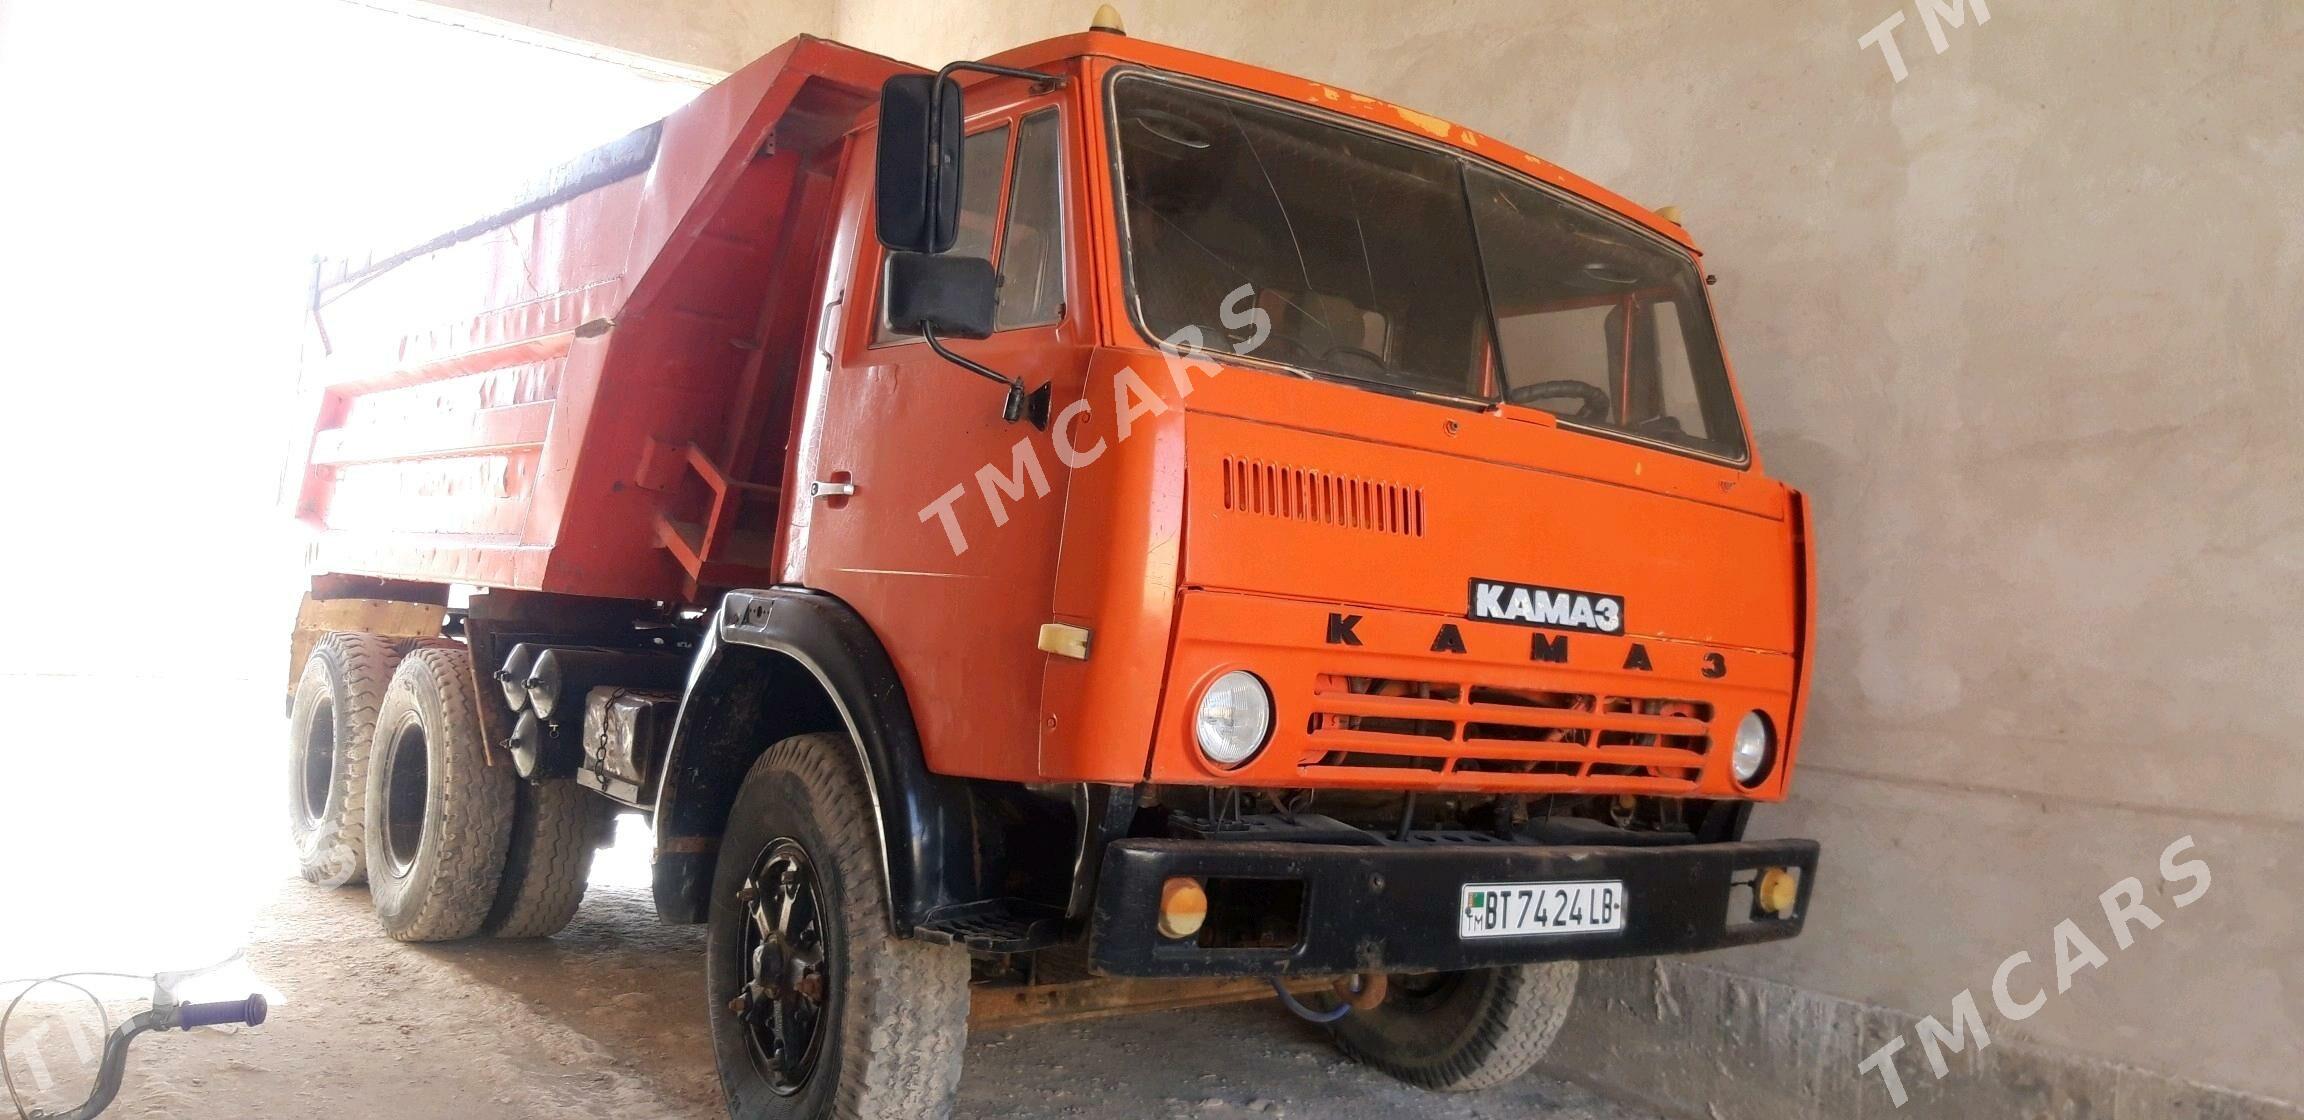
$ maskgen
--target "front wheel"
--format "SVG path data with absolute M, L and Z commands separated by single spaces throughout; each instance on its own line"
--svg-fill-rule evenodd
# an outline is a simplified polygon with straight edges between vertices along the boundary
M 778 742 L 754 764 L 739 790 L 722 839 L 710 901 L 706 970 L 708 1013 L 727 1112 L 738 1120 L 911 1120 L 948 1117 L 959 1078 L 968 1007 L 969 959 L 963 949 L 892 936 L 882 877 L 878 830 L 852 745 L 843 736 L 813 733 Z
M 1440 1091 L 1472 1091 L 1501 1085 L 1523 1075 L 1548 1052 L 1572 1005 L 1579 971 L 1577 962 L 1565 961 L 1458 972 L 1390 977 L 1386 1000 L 1372 1011 L 1350 1013 L 1332 1027 L 1338 1047 L 1353 1059 L 1414 1085 Z

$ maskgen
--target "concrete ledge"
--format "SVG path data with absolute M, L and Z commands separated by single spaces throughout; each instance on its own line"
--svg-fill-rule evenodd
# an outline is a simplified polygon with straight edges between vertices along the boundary
M 1689 1120 L 1971 1120 L 1984 1117 L 2067 1120 L 2304 1120 L 2304 1106 L 2209 1086 L 2086 1056 L 1995 1038 L 1990 1048 L 1951 1054 L 1948 1076 L 1936 1079 L 1916 1041 L 1895 1056 L 1909 1099 L 1902 1108 L 1893 1106 L 1878 1074 L 1859 1072 L 1857 1063 L 1897 1033 L 1912 1041 L 1918 1016 L 1682 961 L 1652 959 L 1585 963 L 1577 1005 L 1545 1065 L 1545 1071 Z

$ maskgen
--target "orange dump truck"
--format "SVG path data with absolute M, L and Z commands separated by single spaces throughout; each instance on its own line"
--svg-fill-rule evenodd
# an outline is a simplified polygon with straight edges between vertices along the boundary
M 706 1008 L 733 1116 L 943 1116 L 969 1018 L 1192 1003 L 1275 989 L 1361 1061 L 1437 1090 L 1491 1086 L 1530 1067 L 1561 1025 L 1582 959 L 1691 952 L 1795 936 L 1814 885 L 1815 843 L 1742 839 L 1750 806 L 1786 796 L 1811 668 L 1813 569 L 1807 503 L 1761 470 L 1717 335 L 1700 256 L 1679 224 L 1487 136 L 1365 95 L 1095 29 L 931 73 L 830 42 L 798 38 L 651 126 L 552 173 L 527 200 L 415 248 L 317 275 L 305 380 L 313 418 L 294 490 L 313 575 L 294 638 L 290 814 L 308 878 L 368 882 L 383 928 L 403 940 L 550 935 L 570 919 L 609 819 L 636 809 L 654 831 L 653 898 L 667 921 L 709 923 Z

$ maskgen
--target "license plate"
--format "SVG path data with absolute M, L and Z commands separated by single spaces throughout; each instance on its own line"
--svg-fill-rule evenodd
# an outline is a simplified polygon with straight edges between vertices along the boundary
M 1624 929 L 1628 897 L 1621 880 L 1523 883 L 1475 883 L 1462 886 L 1458 931 L 1461 939 L 1602 932 Z

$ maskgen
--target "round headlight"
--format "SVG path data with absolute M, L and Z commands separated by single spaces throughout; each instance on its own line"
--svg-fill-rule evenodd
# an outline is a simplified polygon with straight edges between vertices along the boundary
M 1194 719 L 1195 742 L 1203 755 L 1218 766 L 1229 768 L 1243 764 L 1263 746 L 1272 725 L 1272 702 L 1268 689 L 1257 676 L 1241 669 L 1221 675 L 1203 694 Z
M 1746 785 L 1754 784 L 1769 771 L 1774 747 L 1772 727 L 1764 714 L 1756 710 L 1747 713 L 1740 721 L 1736 728 L 1731 759 L 1732 770 L 1737 781 Z

